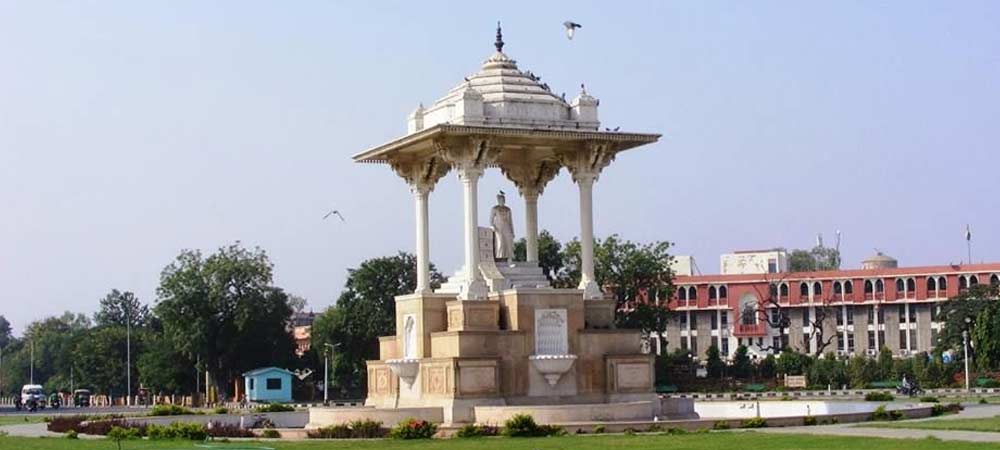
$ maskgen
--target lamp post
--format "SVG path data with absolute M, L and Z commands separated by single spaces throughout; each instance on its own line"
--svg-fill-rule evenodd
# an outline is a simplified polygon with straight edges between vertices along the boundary
M 971 318 L 967 317 L 965 318 L 966 328 L 962 331 L 963 341 L 964 360 L 965 380 L 965 387 L 966 391 L 970 391 L 969 357 L 968 352 L 969 342 L 968 344 L 969 334 L 969 328 L 971 324 Z
M 328 395 L 329 379 L 329 362 L 334 351 L 336 347 L 340 345 L 340 343 L 334 344 L 324 343 L 324 388 L 324 405 L 328 405 L 329 400 Z M 327 347 L 330 350 L 325 350 Z

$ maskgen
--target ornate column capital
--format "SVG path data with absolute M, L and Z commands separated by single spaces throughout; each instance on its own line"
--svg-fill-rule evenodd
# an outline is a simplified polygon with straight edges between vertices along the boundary
M 440 139 L 436 139 L 432 141 L 435 152 L 442 160 L 454 167 L 463 181 L 480 177 L 487 166 L 495 160 L 499 150 L 491 145 L 491 141 L 487 138 L 472 136 L 464 143 L 459 145 Z
M 605 142 L 587 142 L 582 149 L 574 151 L 566 151 L 559 153 L 559 162 L 568 168 L 575 183 L 596 181 L 601 171 L 606 167 L 614 160 L 616 152 L 612 144 Z
M 433 156 L 419 160 L 389 160 L 390 166 L 397 175 L 404 179 L 411 188 L 414 193 L 427 194 L 431 192 L 439 179 L 443 177 L 449 170 L 450 166 L 438 156 Z
M 561 169 L 561 167 L 557 161 L 547 160 L 542 160 L 532 163 L 525 163 L 508 166 L 501 166 L 501 170 L 508 179 L 515 184 L 522 196 L 526 198 L 536 198 L 541 195 L 546 185 L 555 178 Z

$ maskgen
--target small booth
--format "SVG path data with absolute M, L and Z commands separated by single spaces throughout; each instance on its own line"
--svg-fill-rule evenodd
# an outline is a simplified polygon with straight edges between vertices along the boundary
M 247 401 L 256 402 L 269 402 L 273 403 L 288 402 L 292 401 L 292 382 L 293 372 L 281 368 L 273 367 L 265 367 L 256 369 L 243 374 L 244 378 L 244 384 Z

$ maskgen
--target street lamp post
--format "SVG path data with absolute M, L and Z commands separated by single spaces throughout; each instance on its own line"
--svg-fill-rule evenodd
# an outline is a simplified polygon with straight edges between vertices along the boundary
M 329 362 L 333 354 L 336 347 L 339 346 L 339 343 L 335 344 L 324 343 L 324 401 L 324 405 L 328 405 L 329 401 L 328 393 L 329 381 Z M 325 350 L 328 346 L 329 350 Z
M 967 317 L 965 318 L 966 328 L 962 331 L 963 341 L 964 360 L 965 380 L 965 387 L 966 391 L 970 391 L 969 357 L 968 352 L 969 342 L 968 344 L 969 334 L 969 328 L 971 324 L 971 318 Z
M 127 387 L 126 402 L 127 406 L 132 406 L 131 389 L 131 347 L 130 343 L 131 327 L 131 309 L 129 304 L 126 304 L 126 314 L 127 336 L 127 366 L 126 364 Z

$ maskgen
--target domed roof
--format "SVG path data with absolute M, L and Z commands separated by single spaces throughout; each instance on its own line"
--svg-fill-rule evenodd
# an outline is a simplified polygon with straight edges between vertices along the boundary
M 411 132 L 443 123 L 455 124 L 567 129 L 596 130 L 599 125 L 596 112 L 599 102 L 584 90 L 569 104 L 563 96 L 556 96 L 546 83 L 542 83 L 541 78 L 530 71 L 520 71 L 516 62 L 503 52 L 502 30 L 498 27 L 494 53 L 483 62 L 479 71 L 466 77 L 463 82 L 452 89 L 443 97 L 425 109 L 419 109 L 410 116 Z
M 870 256 L 863 261 L 862 267 L 866 269 L 883 268 L 893 268 L 898 267 L 898 262 L 896 259 L 886 255 L 879 251 L 874 255 Z

